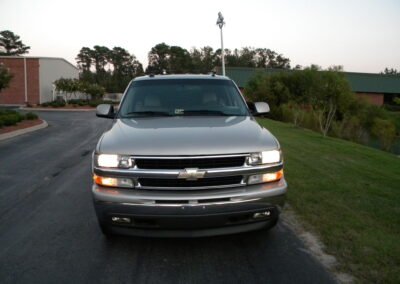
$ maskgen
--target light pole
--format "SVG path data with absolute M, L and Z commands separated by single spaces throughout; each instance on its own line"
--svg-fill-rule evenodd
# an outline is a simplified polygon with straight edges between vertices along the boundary
M 222 29 L 225 23 L 224 21 L 224 17 L 223 17 L 221 12 L 218 13 L 218 18 L 216 23 L 219 27 L 220 28 L 221 42 L 221 48 L 222 66 L 222 75 L 225 76 L 225 67 L 224 54 L 223 37 L 223 33 Z

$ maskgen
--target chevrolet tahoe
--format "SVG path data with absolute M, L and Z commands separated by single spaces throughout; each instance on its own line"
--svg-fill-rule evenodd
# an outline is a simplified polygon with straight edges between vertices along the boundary
M 112 127 L 101 136 L 94 152 L 92 165 L 93 177 L 92 194 L 100 228 L 104 234 L 127 234 L 139 236 L 178 237 L 195 237 L 236 233 L 272 227 L 276 224 L 285 199 L 287 187 L 283 172 L 283 158 L 279 142 L 267 129 L 259 125 L 255 118 L 270 111 L 266 102 L 247 103 L 235 83 L 227 77 L 214 75 L 153 75 L 138 77 L 131 81 L 124 94 L 117 111 L 112 105 L 98 105 L 96 116 L 113 119 Z

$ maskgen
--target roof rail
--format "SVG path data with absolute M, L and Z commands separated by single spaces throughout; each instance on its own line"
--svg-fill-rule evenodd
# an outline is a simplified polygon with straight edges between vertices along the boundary
M 152 78 L 156 76 L 152 73 L 150 73 L 149 76 L 150 77 Z

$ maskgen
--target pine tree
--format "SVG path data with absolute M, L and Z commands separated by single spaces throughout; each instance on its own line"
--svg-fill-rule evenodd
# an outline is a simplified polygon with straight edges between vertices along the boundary
M 10 56 L 21 55 L 27 53 L 30 48 L 29 46 L 25 46 L 20 39 L 20 37 L 12 32 L 8 30 L 5 30 L 0 32 L 0 55 Z

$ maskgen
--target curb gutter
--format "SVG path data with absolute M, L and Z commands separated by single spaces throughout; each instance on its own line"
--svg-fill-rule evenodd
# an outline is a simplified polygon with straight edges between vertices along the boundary
M 42 129 L 47 127 L 48 125 L 48 123 L 44 120 L 42 118 L 42 122 L 41 124 L 26 128 L 13 131 L 8 133 L 0 134 L 0 141 L 8 139 L 24 134 Z

